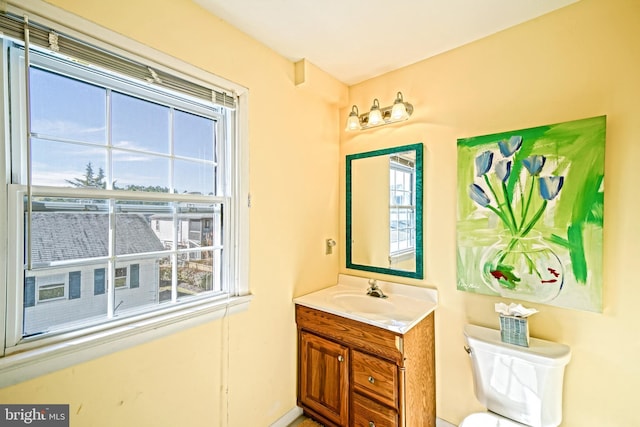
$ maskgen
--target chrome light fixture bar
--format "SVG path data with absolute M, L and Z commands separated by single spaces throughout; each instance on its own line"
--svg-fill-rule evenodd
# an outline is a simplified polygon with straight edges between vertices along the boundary
M 357 106 L 353 105 L 347 120 L 346 131 L 363 130 L 375 127 L 398 122 L 407 120 L 413 112 L 413 106 L 409 103 L 404 101 L 402 93 L 398 92 L 393 105 L 381 108 L 378 99 L 374 99 L 373 103 L 369 112 L 360 114 Z

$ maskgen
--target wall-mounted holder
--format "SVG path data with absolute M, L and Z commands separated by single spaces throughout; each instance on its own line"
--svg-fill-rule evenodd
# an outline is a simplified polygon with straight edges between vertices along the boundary
M 337 243 L 336 242 L 336 241 L 330 238 L 325 240 L 325 252 L 328 256 L 329 255 L 333 253 L 333 247 L 335 247 Z

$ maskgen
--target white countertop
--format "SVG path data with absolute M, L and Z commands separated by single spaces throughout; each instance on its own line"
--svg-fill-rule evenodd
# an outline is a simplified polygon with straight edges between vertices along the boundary
M 378 298 L 366 295 L 367 290 L 370 286 L 367 278 L 345 275 L 339 275 L 338 284 L 294 299 L 294 303 L 372 325 L 402 334 L 408 331 L 436 309 L 438 299 L 437 290 L 433 289 L 382 281 L 377 281 L 378 286 L 388 298 Z

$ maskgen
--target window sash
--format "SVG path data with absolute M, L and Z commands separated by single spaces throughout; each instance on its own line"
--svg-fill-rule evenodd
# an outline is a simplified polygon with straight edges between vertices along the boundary
M 219 274 L 213 277 L 213 290 L 181 300 L 174 299 L 171 304 L 146 306 L 131 310 L 122 321 L 115 318 L 107 321 L 92 322 L 88 320 L 86 324 L 86 330 L 107 330 L 124 321 L 132 323 L 141 319 L 159 316 L 198 304 L 206 304 L 210 301 L 222 298 L 229 298 L 236 290 L 229 287 L 233 285 L 229 277 L 221 278 Z M 66 337 L 74 334 L 73 330 L 54 328 L 50 334 L 24 335 L 22 329 L 24 313 L 22 307 L 26 300 L 34 297 L 24 293 L 27 291 L 26 286 L 9 286 L 7 290 L 7 331 L 5 339 L 6 351 L 13 352 L 30 345 L 33 341 L 54 342 L 64 341 Z M 9 206 L 15 206 L 9 212 L 9 241 L 15 241 L 16 245 L 13 261 L 8 263 L 8 283 L 25 283 L 23 264 L 19 255 L 25 252 L 23 234 L 25 210 L 24 204 L 19 202 L 26 197 L 26 187 L 21 185 L 11 184 L 9 188 Z M 63 268 L 70 270 L 83 265 L 96 265 L 97 258 L 87 260 L 71 261 L 67 265 L 59 264 L 49 267 L 45 266 L 32 270 L 35 272 Z M 104 275 L 104 293 L 113 297 L 111 301 L 115 304 L 115 291 L 122 288 L 115 287 L 115 276 L 109 279 L 111 269 L 107 268 Z M 169 199 L 172 195 L 183 202 L 190 199 L 193 203 L 206 201 L 211 203 L 211 198 L 198 195 L 174 195 L 162 193 L 148 193 Z M 115 257 L 114 263 L 157 257 L 159 253 L 148 253 L 144 254 L 119 255 Z M 65 194 L 73 194 L 77 197 L 104 194 L 107 190 L 69 188 Z M 223 255 L 217 263 L 221 271 L 231 275 L 232 261 L 227 251 L 223 251 Z M 35 197 L 44 195 L 53 196 L 60 195 L 59 189 L 47 187 L 35 187 L 33 193 Z M 175 257 L 183 254 L 188 257 L 195 250 L 188 248 L 174 250 Z M 132 199 L 140 199 L 141 193 L 122 191 L 117 192 Z M 38 286 L 36 277 L 32 276 L 26 278 L 33 280 L 35 296 L 34 304 L 38 304 L 37 296 Z M 221 204 L 222 212 L 217 216 L 224 217 L 230 199 L 224 198 L 226 204 Z M 207 250 L 225 247 L 223 245 L 206 247 L 200 249 Z M 116 307 L 112 304 L 106 312 L 115 314 Z M 229 238 L 223 228 L 224 242 L 228 242 Z M 114 287 L 109 290 L 109 284 L 113 279 Z M 131 269 L 129 268 L 127 277 L 130 281 Z M 109 257 L 105 257 L 103 261 L 108 263 Z M 164 251 L 161 255 L 172 256 Z M 91 291 L 90 296 L 98 295 Z M 214 249 L 214 257 L 218 253 Z M 95 281 L 92 285 L 96 289 Z
M 140 99 L 164 105 L 213 120 L 215 124 L 215 135 L 216 143 L 213 162 L 171 154 L 161 154 L 112 146 L 109 140 L 103 148 L 120 152 L 147 153 L 177 161 L 181 159 L 209 164 L 215 167 L 215 182 L 219 184 L 216 189 L 217 195 L 230 193 L 230 174 L 228 168 L 231 158 L 231 154 L 223 142 L 229 139 L 231 130 L 226 123 L 232 119 L 228 110 L 182 100 L 170 94 L 124 79 L 99 73 L 81 64 L 76 64 L 32 50 L 30 57 L 30 65 L 44 69 L 101 87 L 127 94 L 133 94 Z M 24 79 L 24 49 L 10 44 L 9 54 L 10 72 L 14 77 L 11 83 L 11 93 L 27 94 Z M 13 136 L 12 165 L 24 165 L 27 157 L 27 136 L 24 132 L 26 118 L 13 119 L 10 124 Z M 12 183 L 27 183 L 27 168 L 12 168 Z M 32 133 L 31 138 L 45 138 L 49 140 L 85 145 L 92 148 L 96 145 L 77 141 L 68 140 L 52 136 Z M 27 109 L 22 103 L 26 95 L 22 95 L 19 100 L 13 100 L 13 109 L 23 112 Z M 110 182 L 109 175 L 106 181 Z

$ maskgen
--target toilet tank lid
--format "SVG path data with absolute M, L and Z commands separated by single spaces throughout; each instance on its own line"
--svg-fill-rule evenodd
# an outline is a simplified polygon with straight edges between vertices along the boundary
M 529 347 L 519 346 L 502 342 L 499 330 L 473 325 L 465 325 L 464 332 L 467 341 L 472 349 L 474 345 L 480 345 L 484 344 L 495 348 L 502 353 L 510 353 L 518 357 L 527 358 L 542 364 L 557 365 L 563 365 L 569 362 L 571 354 L 570 348 L 566 345 L 535 338 L 530 338 Z

